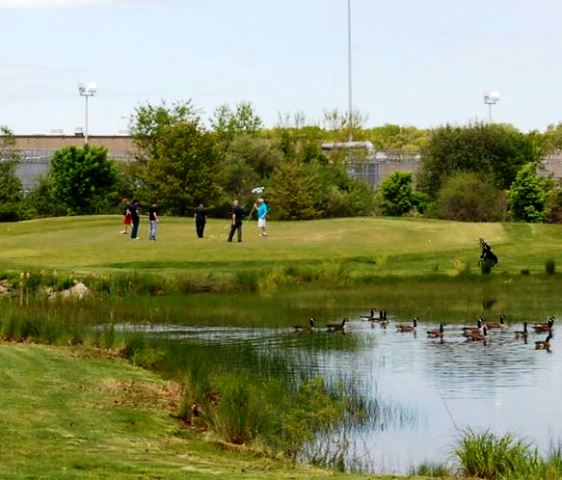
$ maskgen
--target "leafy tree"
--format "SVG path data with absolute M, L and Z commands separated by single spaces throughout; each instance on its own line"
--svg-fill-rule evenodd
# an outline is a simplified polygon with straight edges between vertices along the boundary
M 272 212 L 273 216 L 281 220 L 302 220 L 316 218 L 318 214 L 314 207 L 314 201 L 315 191 L 317 187 L 317 178 L 305 175 L 301 164 L 295 160 L 288 160 L 275 169 L 271 179 L 269 201 L 272 207 Z
M 55 152 L 52 159 L 49 173 L 54 198 L 64 206 L 69 214 L 84 214 L 107 211 L 108 207 L 115 201 L 113 188 L 117 180 L 117 174 L 115 165 L 108 157 L 106 148 L 86 145 L 80 149 L 73 146 L 64 148 Z
M 365 131 L 367 138 L 374 144 L 377 149 L 396 151 L 407 153 L 417 153 L 427 144 L 428 136 L 428 131 L 419 129 L 412 126 L 404 126 L 389 124 L 369 129 Z
M 435 198 L 447 178 L 459 172 L 475 172 L 490 179 L 499 189 L 508 189 L 513 181 L 520 167 L 527 163 L 537 163 L 539 159 L 539 153 L 534 144 L 530 139 L 512 127 L 503 125 L 483 125 L 479 124 L 466 127 L 445 126 L 432 131 L 428 142 L 422 151 L 422 164 L 418 180 L 421 190 Z
M 417 204 L 415 194 L 413 188 L 413 184 L 412 173 L 397 171 L 387 177 L 381 184 L 379 188 L 381 200 L 380 205 L 383 215 L 394 216 L 401 216 L 411 211 Z
M 66 214 L 66 207 L 60 203 L 58 199 L 54 197 L 51 177 L 48 175 L 44 175 L 39 178 L 34 187 L 25 197 L 25 202 L 34 216 L 60 216 Z
M 562 150 L 562 123 L 555 125 L 549 125 L 544 133 L 533 131 L 528 134 L 529 138 L 534 142 L 536 146 L 542 153 L 545 156 L 555 152 Z
M 219 176 L 224 192 L 233 197 L 242 198 L 250 192 L 252 188 L 259 184 L 266 184 L 275 167 L 281 163 L 282 155 L 280 151 L 274 148 L 264 140 L 247 136 L 239 136 L 234 139 L 229 146 L 223 158 L 223 164 Z
M 562 190 L 559 185 L 557 188 L 554 188 L 548 193 L 545 206 L 545 214 L 544 221 L 547 223 L 562 223 Z
M 205 130 L 197 113 L 190 101 L 174 104 L 169 108 L 165 103 L 159 106 L 146 105 L 137 108 L 133 120 L 132 135 L 138 150 L 135 170 L 139 185 L 139 190 L 146 200 L 158 199 L 163 209 L 175 214 L 184 215 L 191 212 L 195 205 L 202 202 L 209 204 L 217 197 L 218 190 L 216 182 L 217 158 L 214 141 L 211 134 Z
M 512 219 L 532 223 L 541 222 L 545 216 L 546 193 L 542 182 L 537 175 L 536 170 L 536 166 L 529 162 L 520 169 L 509 191 L 509 196 L 510 212 Z
M 242 102 L 237 105 L 234 112 L 228 104 L 221 105 L 215 109 L 211 122 L 211 128 L 219 137 L 227 140 L 231 140 L 237 136 L 244 135 L 254 136 L 259 132 L 262 126 L 262 120 L 255 112 L 250 102 Z
M 502 191 L 498 190 L 489 178 L 474 172 L 460 172 L 448 178 L 439 193 L 437 200 L 433 206 L 433 214 L 439 218 L 460 221 L 484 222 L 501 221 L 505 215 L 505 197 Z
M 0 125 L 0 221 L 16 221 L 22 218 L 23 212 L 22 206 L 23 194 L 23 188 L 21 180 L 16 176 L 16 171 L 19 161 L 19 155 L 13 148 L 15 144 L 15 139 L 11 131 L 8 127 Z

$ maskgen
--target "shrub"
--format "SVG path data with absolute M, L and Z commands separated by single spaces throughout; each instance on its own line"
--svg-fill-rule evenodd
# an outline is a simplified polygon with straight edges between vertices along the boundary
M 460 221 L 490 222 L 503 220 L 505 213 L 505 199 L 503 193 L 494 186 L 491 180 L 476 173 L 468 172 L 462 172 L 448 179 L 439 193 L 437 200 L 433 207 L 433 214 L 439 218 Z
M 520 169 L 511 187 L 509 192 L 510 214 L 513 219 L 526 222 L 541 222 L 545 216 L 546 193 L 542 180 L 537 176 L 535 164 L 528 163 Z
M 562 223 L 562 189 L 558 188 L 559 189 L 552 190 L 547 196 L 545 208 L 545 214 L 544 219 L 545 223 Z
M 381 198 L 380 203 L 380 207 L 383 215 L 392 216 L 401 216 L 406 214 L 412 210 L 416 204 L 416 197 L 413 190 L 413 181 L 411 172 L 404 172 L 396 171 L 386 178 L 381 184 L 379 188 L 379 193 Z
M 454 452 L 459 462 L 463 475 L 467 476 L 493 480 L 513 476 L 512 478 L 522 478 L 524 471 L 529 470 L 529 466 L 535 462 L 535 453 L 528 444 L 520 440 L 515 440 L 509 433 L 500 438 L 488 431 L 478 434 L 469 429 L 464 432 L 459 445 Z M 516 473 L 521 476 L 515 477 Z
M 556 264 L 554 259 L 547 259 L 545 263 L 545 270 L 548 275 L 552 275 L 555 274 L 556 268 Z

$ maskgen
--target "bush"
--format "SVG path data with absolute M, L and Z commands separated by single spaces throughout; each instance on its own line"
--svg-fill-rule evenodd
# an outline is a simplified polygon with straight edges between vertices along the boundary
M 413 183 L 412 174 L 408 172 L 404 172 L 396 171 L 386 178 L 381 184 L 379 188 L 379 193 L 381 198 L 380 205 L 383 215 L 392 216 L 401 216 L 406 214 L 414 208 L 416 201 L 415 195 L 413 189 Z
M 448 179 L 439 193 L 437 200 L 433 207 L 433 215 L 443 219 L 461 221 L 490 222 L 503 220 L 505 216 L 505 199 L 503 193 L 494 186 L 490 179 L 485 178 L 478 174 L 470 172 L 462 172 Z
M 536 173 L 536 168 L 534 164 L 528 163 L 519 170 L 509 192 L 510 213 L 512 218 L 516 220 L 535 223 L 542 222 L 545 214 L 546 194 L 543 182 Z
M 547 259 L 545 263 L 545 270 L 548 275 L 552 275 L 555 274 L 556 268 L 556 264 L 554 259 Z
M 562 223 L 562 189 L 555 189 L 548 193 L 545 208 L 544 223 Z
M 462 436 L 459 447 L 454 452 L 459 461 L 464 476 L 487 479 L 512 478 L 521 478 L 524 471 L 529 470 L 529 465 L 535 461 L 534 453 L 528 444 L 513 438 L 509 433 L 500 438 L 488 431 L 478 434 L 469 429 Z

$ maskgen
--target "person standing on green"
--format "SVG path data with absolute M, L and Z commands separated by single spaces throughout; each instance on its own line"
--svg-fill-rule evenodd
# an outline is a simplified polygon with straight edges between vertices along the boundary
M 228 242 L 232 242 L 233 237 L 235 232 L 237 231 L 238 243 L 242 242 L 242 232 L 243 210 L 240 205 L 238 200 L 234 200 L 233 204 L 232 219 L 231 227 L 230 232 L 228 238 Z
M 207 214 L 203 204 L 201 203 L 196 209 L 194 214 L 197 234 L 198 238 L 203 238 L 204 230 L 206 223 L 207 218 Z
M 260 236 L 263 237 L 268 235 L 266 228 L 266 219 L 269 209 L 266 203 L 263 198 L 259 198 L 257 204 L 258 202 L 257 209 L 257 216 L 258 220 L 257 223 L 259 231 Z
M 131 234 L 131 239 L 138 239 L 138 230 L 140 222 L 139 210 L 140 206 L 140 202 L 138 200 L 134 200 L 128 207 L 131 214 L 132 225 Z
M 158 203 L 154 201 L 148 210 L 149 220 L 149 241 L 156 241 L 157 225 L 159 223 L 158 210 Z

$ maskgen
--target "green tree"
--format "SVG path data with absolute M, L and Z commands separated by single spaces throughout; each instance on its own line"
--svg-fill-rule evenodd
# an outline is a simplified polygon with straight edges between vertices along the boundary
M 411 211 L 417 205 L 416 196 L 414 192 L 412 174 L 407 172 L 396 171 L 387 177 L 380 185 L 379 190 L 381 200 L 380 205 L 383 215 L 392 216 L 401 216 Z
M 33 214 L 33 216 L 42 216 L 46 217 L 51 216 L 60 216 L 66 214 L 66 207 L 55 197 L 53 193 L 52 178 L 48 175 L 44 175 L 39 178 L 32 190 L 28 192 L 25 198 L 25 201 L 29 209 Z
M 317 186 L 317 178 L 305 175 L 301 164 L 295 160 L 288 160 L 276 168 L 272 176 L 270 185 L 269 202 L 272 208 L 272 215 L 281 220 L 302 220 L 316 218 L 318 214 L 314 207 L 314 199 Z
M 219 176 L 223 191 L 233 198 L 243 198 L 248 195 L 252 188 L 259 184 L 266 184 L 276 166 L 280 164 L 283 157 L 280 151 L 272 147 L 269 142 L 261 139 L 244 135 L 235 138 L 230 144 L 223 158 L 221 170 Z
M 23 214 L 23 189 L 21 180 L 16 176 L 16 169 L 20 160 L 18 152 L 14 150 L 15 143 L 15 139 L 12 132 L 8 127 L 0 125 L 0 221 L 16 221 L 22 218 Z
M 520 169 L 509 191 L 509 199 L 510 213 L 513 219 L 526 222 L 533 223 L 541 222 L 545 216 L 546 193 L 543 183 L 536 173 L 536 166 L 529 162 Z
M 80 149 L 73 146 L 64 148 L 55 152 L 52 159 L 49 173 L 52 186 L 53 197 L 64 206 L 69 214 L 83 214 L 105 212 L 115 200 L 114 186 L 117 180 L 117 174 L 115 164 L 108 158 L 107 149 L 103 147 L 86 145 Z
M 466 127 L 445 126 L 432 131 L 427 145 L 423 148 L 421 170 L 418 177 L 418 183 L 422 191 L 435 198 L 447 178 L 459 172 L 475 172 L 487 177 L 500 189 L 508 189 L 513 181 L 520 167 L 527 163 L 537 163 L 539 159 L 539 153 L 533 141 L 512 127 L 504 125 L 485 125 L 479 124 Z
M 211 119 L 211 128 L 219 137 L 227 140 L 231 140 L 240 135 L 248 135 L 253 136 L 257 134 L 262 127 L 262 120 L 256 113 L 250 102 L 245 101 L 238 104 L 234 112 L 228 104 L 223 104 L 216 108 Z
M 459 172 L 446 180 L 432 209 L 432 213 L 439 218 L 458 221 L 489 222 L 503 220 L 505 216 L 506 202 L 504 193 L 496 188 L 489 178 L 474 172 Z
M 547 223 L 562 223 L 562 189 L 559 184 L 557 187 L 548 192 L 548 193 L 545 205 L 545 214 L 544 221 Z
M 190 213 L 197 204 L 202 202 L 209 204 L 216 199 L 218 192 L 216 181 L 218 165 L 214 141 L 212 135 L 205 130 L 195 109 L 190 101 L 172 104 L 169 108 L 165 103 L 158 106 L 147 105 L 138 107 L 133 117 L 133 126 L 131 130 L 138 152 L 136 156 L 135 169 L 141 195 L 147 200 L 159 199 L 163 210 L 176 214 L 183 215 Z

